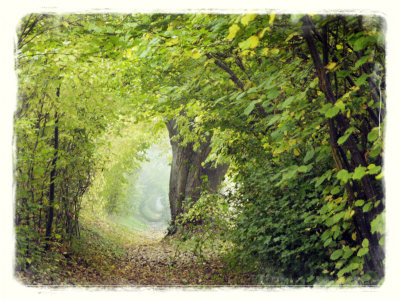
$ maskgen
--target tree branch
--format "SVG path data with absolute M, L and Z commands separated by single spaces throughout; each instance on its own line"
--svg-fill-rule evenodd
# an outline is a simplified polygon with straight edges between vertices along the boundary
M 219 60 L 211 53 L 207 53 L 206 56 L 209 59 L 214 59 L 215 64 L 229 74 L 232 81 L 243 91 L 244 91 L 244 85 L 243 83 L 233 71 L 233 70 L 229 68 L 229 66 L 225 63 Z

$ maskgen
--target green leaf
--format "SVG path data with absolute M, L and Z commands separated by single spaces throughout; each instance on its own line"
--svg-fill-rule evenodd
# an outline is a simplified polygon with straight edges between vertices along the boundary
M 229 29 L 229 34 L 227 38 L 229 40 L 230 40 L 234 39 L 237 33 L 240 29 L 240 28 L 237 24 L 233 24 Z
M 349 271 L 348 268 L 344 268 L 340 270 L 337 274 L 338 277 L 340 277 L 346 273 L 350 272 Z
M 226 99 L 228 96 L 229 95 L 225 95 L 225 96 L 218 98 L 215 102 L 215 104 L 217 104 L 222 101 Z
M 329 246 L 332 241 L 332 238 L 328 238 L 324 243 L 324 247 L 325 247 Z
M 339 113 L 340 109 L 338 107 L 334 106 L 328 110 L 325 114 L 326 117 L 328 118 L 332 118 L 334 117 Z
M 303 162 L 306 163 L 313 158 L 315 152 L 314 149 L 312 149 L 308 151 L 305 156 Z
M 293 177 L 297 174 L 297 169 L 296 169 L 285 173 L 282 177 L 283 180 L 287 180 L 292 178 Z
M 201 53 L 199 52 L 195 52 L 190 56 L 195 59 L 199 59 L 201 57 Z
M 339 249 L 335 251 L 331 254 L 330 259 L 332 260 L 336 260 L 340 257 L 342 256 L 343 252 L 343 250 L 341 249 Z
M 375 157 L 376 157 L 381 154 L 382 148 L 382 143 L 380 142 L 375 142 L 373 145 L 373 146 L 370 153 L 370 157 L 374 158 Z
M 315 276 L 314 275 L 310 275 L 307 279 L 307 281 L 308 283 L 315 279 Z
M 355 206 L 359 207 L 363 206 L 365 201 L 363 200 L 358 200 L 356 201 L 355 202 Z
M 368 44 L 371 40 L 371 38 L 369 37 L 359 37 L 353 44 L 353 50 L 355 51 L 359 51 L 364 49 Z
M 371 280 L 372 277 L 371 276 L 369 273 L 367 273 L 361 276 L 361 278 L 362 282 L 366 282 L 370 280 Z
M 253 87 L 247 90 L 247 92 L 248 94 L 256 92 L 259 90 L 259 86 L 255 86 L 257 87 Z
M 337 76 L 341 78 L 344 78 L 350 75 L 353 72 L 350 70 L 340 70 L 337 72 Z
M 342 145 L 349 137 L 355 130 L 356 132 L 356 128 L 352 127 L 351 127 L 349 128 L 348 128 L 343 136 L 339 138 L 337 142 L 339 144 L 337 145 Z
M 239 47 L 244 50 L 256 48 L 259 42 L 259 40 L 257 36 L 250 36 L 246 41 L 239 43 Z
M 360 86 L 365 83 L 366 79 L 370 76 L 368 74 L 364 74 L 358 78 L 355 82 L 356 85 L 359 86 Z
M 269 25 L 271 25 L 272 26 L 274 22 L 275 16 L 276 18 L 276 14 L 272 13 L 271 15 L 270 13 L 269 20 Z
M 354 69 L 356 70 L 362 65 L 368 61 L 369 56 L 367 55 L 365 56 L 364 56 L 358 60 L 355 64 Z
M 335 282 L 338 284 L 345 284 L 346 280 L 344 277 L 339 277 L 337 281 Z
M 353 175 L 353 179 L 355 180 L 359 180 L 364 176 L 366 175 L 366 167 L 360 166 L 356 168 Z
M 304 220 L 305 223 L 308 223 L 312 222 L 315 218 L 315 216 L 313 215 L 309 215 L 311 216 L 307 216 Z
M 255 106 L 255 105 L 258 101 L 259 100 L 255 100 L 251 102 L 245 110 L 244 113 L 245 115 L 249 115 L 253 110 Z
M 345 105 L 346 107 L 345 102 L 344 104 L 342 100 L 338 100 L 335 104 L 335 106 L 339 108 L 342 113 L 345 111 Z
M 372 203 L 368 203 L 364 205 L 362 210 L 364 211 L 362 212 L 368 212 L 372 209 L 373 205 Z
M 369 133 L 367 139 L 368 137 L 368 141 L 373 142 L 377 140 L 379 135 L 379 127 L 374 127 Z
M 247 14 L 242 17 L 240 22 L 245 26 L 246 26 L 257 17 L 257 14 Z
M 345 213 L 345 211 L 341 211 L 343 212 L 340 212 L 336 214 L 332 217 L 333 221 L 332 225 L 333 224 L 336 224 L 338 222 L 344 217 Z
M 318 178 L 315 183 L 315 187 L 317 187 L 323 183 L 325 181 L 326 177 L 322 176 Z
M 279 142 L 284 138 L 284 134 L 283 134 L 282 130 L 278 129 L 271 133 L 271 137 L 275 142 Z
M 336 67 L 337 63 L 335 62 L 330 62 L 324 67 L 328 70 L 331 70 Z
M 381 166 L 377 166 L 374 164 L 370 164 L 368 167 L 368 174 L 374 175 L 375 174 L 379 173 L 381 170 Z
M 354 251 L 347 246 L 344 249 L 343 259 L 346 259 L 353 255 Z
M 308 166 L 304 165 L 300 166 L 297 170 L 298 172 L 302 172 L 303 173 L 308 171 Z
M 269 126 L 273 124 L 278 120 L 280 119 L 281 115 L 279 114 L 275 115 L 274 115 L 268 123 L 267 125 Z
M 349 266 L 350 270 L 354 270 L 360 268 L 360 266 L 363 266 L 361 264 L 357 263 L 351 263 Z
M 280 105 L 282 109 L 291 104 L 295 98 L 295 96 L 291 96 L 289 97 Z
M 267 95 L 268 93 L 268 99 L 274 99 L 278 97 L 279 95 L 279 91 L 277 87 L 273 87 L 273 88 L 268 90 Z
M 346 141 L 350 135 L 351 134 L 346 134 L 348 135 L 345 135 L 339 138 L 337 142 L 338 145 L 342 145 L 345 141 L 346 143 Z
M 339 193 L 341 189 L 340 186 L 338 186 L 334 187 L 331 191 L 331 194 L 334 195 L 338 194 Z
M 271 28 L 268 26 L 266 27 L 261 31 L 258 33 L 259 38 L 262 39 L 267 31 L 271 31 Z M 266 49 L 268 49 L 267 47 Z
M 369 251 L 369 248 L 362 248 L 357 252 L 357 256 L 361 257 L 362 256 L 366 255 Z
M 362 245 L 365 249 L 366 248 L 369 246 L 369 240 L 365 238 L 362 243 Z
M 384 226 L 383 213 L 381 213 L 372 221 L 371 222 L 371 233 L 379 232 L 379 233 L 383 234 L 384 232 Z
M 322 237 L 320 237 L 322 241 L 324 241 L 332 234 L 331 231 L 327 230 L 320 236 Z
M 339 235 L 341 233 L 340 226 L 336 224 L 336 226 L 335 224 L 332 228 L 333 233 L 334 231 L 333 235 L 333 238 L 336 239 Z
M 351 173 L 350 175 L 349 172 L 345 169 L 343 169 L 339 171 L 336 176 L 338 176 L 336 177 L 346 183 L 351 177 Z
M 325 114 L 329 109 L 333 107 L 334 106 L 330 103 L 328 103 L 324 105 L 319 111 L 321 114 Z
M 285 40 L 285 42 L 287 42 L 291 40 L 295 35 L 299 35 L 298 34 L 297 32 L 294 32 L 290 34 Z

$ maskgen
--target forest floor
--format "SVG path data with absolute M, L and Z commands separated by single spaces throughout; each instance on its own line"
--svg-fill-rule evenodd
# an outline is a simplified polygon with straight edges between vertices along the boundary
M 82 228 L 80 241 L 72 247 L 73 251 L 67 251 L 65 245 L 54 243 L 51 252 L 41 259 L 40 264 L 32 265 L 26 271 L 16 271 L 16 278 L 26 285 L 63 286 L 130 287 L 139 286 L 213 286 L 254 285 L 253 275 L 242 272 L 232 272 L 218 254 L 212 253 L 205 255 L 199 256 L 179 242 L 174 238 L 164 239 L 165 232 L 160 230 L 134 230 L 105 222 L 89 220 Z

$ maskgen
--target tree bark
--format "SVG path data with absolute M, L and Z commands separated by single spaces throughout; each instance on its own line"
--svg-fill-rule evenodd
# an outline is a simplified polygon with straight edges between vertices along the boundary
M 52 169 L 50 175 L 49 198 L 49 203 L 47 219 L 46 228 L 45 239 L 47 243 L 46 244 L 45 249 L 48 250 L 50 245 L 49 243 L 51 235 L 54 215 L 54 210 L 55 188 L 55 183 L 54 183 L 56 176 L 56 165 L 58 157 L 58 141 L 59 137 L 58 128 L 58 117 L 56 112 L 55 114 L 55 118 L 54 139 L 54 151 L 55 149 L 54 157 L 52 161 Z M 57 91 L 57 96 L 59 96 L 59 88 Z
M 320 90 L 325 94 L 326 101 L 335 105 L 336 100 L 329 77 L 322 62 L 311 31 L 317 32 L 309 16 L 302 17 L 303 25 L 302 30 L 316 70 L 319 81 Z M 357 231 L 361 234 L 361 239 L 366 238 L 371 242 L 369 247 L 370 253 L 370 263 L 381 279 L 384 275 L 384 270 L 383 261 L 385 256 L 382 248 L 379 244 L 377 234 L 372 234 L 370 226 L 372 219 L 370 214 L 365 214 L 359 209 L 357 209 L 354 218 Z M 337 140 L 335 123 L 342 134 L 349 128 L 349 124 L 343 115 L 339 113 L 334 118 L 329 121 L 329 126 L 331 138 L 330 142 L 336 165 L 339 170 L 344 168 L 342 162 L 338 156 L 337 152 L 341 153 L 341 157 L 347 169 L 349 164 L 346 157 L 341 149 L 337 144 Z M 356 138 L 351 133 L 349 137 L 344 143 L 345 149 L 351 153 L 351 160 L 354 167 L 361 166 L 367 167 L 365 156 L 358 150 Z M 364 194 L 369 201 L 375 204 L 377 200 L 377 193 L 373 186 L 369 175 L 364 175 L 361 180 Z M 323 53 L 324 63 L 328 64 L 327 36 L 320 39 L 323 44 Z M 346 186 L 351 202 L 355 201 L 353 189 L 348 183 Z M 324 28 L 324 35 L 328 34 Z M 352 172 L 352 168 L 347 171 Z M 358 192 L 358 197 L 362 196 Z
M 180 144 L 179 140 L 174 139 L 178 133 L 175 120 L 168 120 L 166 124 L 169 134 L 172 151 L 172 159 L 169 188 L 169 197 L 171 216 L 171 228 L 167 235 L 173 235 L 177 230 L 177 217 L 186 212 L 188 205 L 196 202 L 199 198 L 203 188 L 211 192 L 217 192 L 224 176 L 228 168 L 228 165 L 221 165 L 216 167 L 212 167 L 211 163 L 203 164 L 211 150 L 210 144 L 211 140 L 211 136 L 206 136 L 206 141 L 201 143 L 198 149 L 194 150 L 192 142 L 184 146 Z

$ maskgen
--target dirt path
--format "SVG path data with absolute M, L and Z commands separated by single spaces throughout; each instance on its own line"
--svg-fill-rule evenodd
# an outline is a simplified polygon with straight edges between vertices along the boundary
M 201 260 L 190 252 L 182 252 L 171 247 L 168 243 L 163 240 L 164 233 L 157 231 L 147 232 L 145 238 L 127 249 L 127 254 L 125 258 L 121 260 L 118 267 L 113 275 L 118 284 L 129 285 L 178 286 L 187 285 L 221 285 L 244 284 L 249 284 L 249 278 L 243 278 L 236 275 L 229 275 L 225 273 L 226 268 L 222 262 L 216 257 Z
M 62 265 L 52 271 L 51 268 L 44 272 L 34 275 L 27 272 L 18 273 L 17 277 L 26 284 L 103 286 L 180 286 L 195 285 L 200 286 L 251 285 L 251 278 L 250 274 L 236 274 L 228 273 L 225 264 L 217 257 L 209 258 L 201 260 L 190 252 L 183 252 L 170 246 L 163 238 L 164 232 L 152 230 L 143 232 L 136 237 L 134 243 L 125 246 L 124 254 L 118 257 L 114 255 L 105 255 L 101 253 L 87 257 L 72 255 L 66 259 L 57 262 Z

